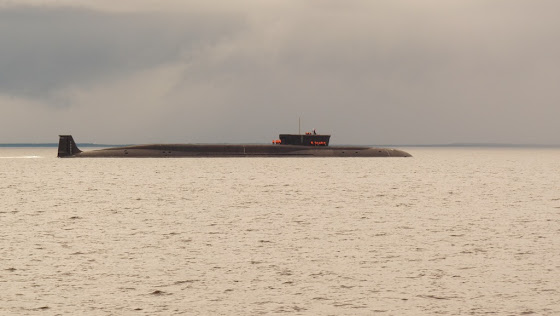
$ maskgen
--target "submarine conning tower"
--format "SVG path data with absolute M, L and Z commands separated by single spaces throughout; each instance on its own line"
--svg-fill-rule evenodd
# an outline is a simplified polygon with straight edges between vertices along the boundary
M 289 145 L 312 146 L 328 146 L 331 135 L 323 135 L 308 133 L 304 134 L 280 134 L 279 136 L 280 140 L 280 144 L 285 145 Z

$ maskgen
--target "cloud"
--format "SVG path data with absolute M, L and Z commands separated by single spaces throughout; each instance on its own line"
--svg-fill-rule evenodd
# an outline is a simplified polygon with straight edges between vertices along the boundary
M 229 32 L 242 24 L 233 17 L 217 17 L 206 19 L 200 16 L 184 14 L 180 15 L 151 13 L 111 13 L 71 7 L 10 7 L 0 11 L 0 41 L 2 45 L 2 55 L 0 59 L 0 93 L 41 98 L 49 97 L 56 90 L 74 84 L 86 84 L 143 69 L 148 69 L 181 58 L 187 58 L 193 53 L 223 36 L 228 36 Z
M 268 142 L 276 133 L 297 131 L 297 120 L 301 115 L 305 127 L 334 133 L 333 142 L 351 143 L 531 142 L 560 143 L 558 127 L 552 118 L 560 115 L 555 83 L 559 80 L 559 43 L 555 36 L 560 23 L 555 16 L 560 4 L 550 1 L 411 1 L 328 1 L 281 1 L 201 2 L 197 1 L 131 2 L 85 1 L 78 7 L 45 1 L 33 6 L 5 6 L 0 11 L 0 75 L 0 91 L 6 104 L 27 103 L 28 114 L 41 107 L 43 117 L 59 120 L 58 127 L 69 133 L 91 135 L 90 141 L 109 142 L 188 141 L 201 142 L 232 141 Z

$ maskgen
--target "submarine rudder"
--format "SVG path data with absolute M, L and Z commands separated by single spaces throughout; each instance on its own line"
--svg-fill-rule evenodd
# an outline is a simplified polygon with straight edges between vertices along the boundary
M 70 135 L 59 135 L 59 138 L 58 153 L 57 157 L 62 158 L 66 157 L 70 157 L 82 152 L 77 146 L 72 136 Z

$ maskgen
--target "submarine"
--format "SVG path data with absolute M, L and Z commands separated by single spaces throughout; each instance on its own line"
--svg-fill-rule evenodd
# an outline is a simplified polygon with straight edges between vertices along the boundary
M 314 133 L 296 134 L 280 134 L 278 139 L 274 140 L 271 144 L 151 144 L 116 147 L 87 151 L 80 150 L 71 135 L 59 135 L 58 158 L 126 158 L 199 157 L 413 157 L 408 153 L 399 149 L 386 148 L 351 146 L 328 146 L 331 135 L 319 134 Z

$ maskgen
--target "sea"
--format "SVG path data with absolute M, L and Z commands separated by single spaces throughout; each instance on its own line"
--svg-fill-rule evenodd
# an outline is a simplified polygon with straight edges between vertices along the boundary
M 404 148 L 413 158 L 128 158 L 56 159 L 56 148 L 0 148 L 0 315 L 560 315 L 560 148 L 409 147 Z

